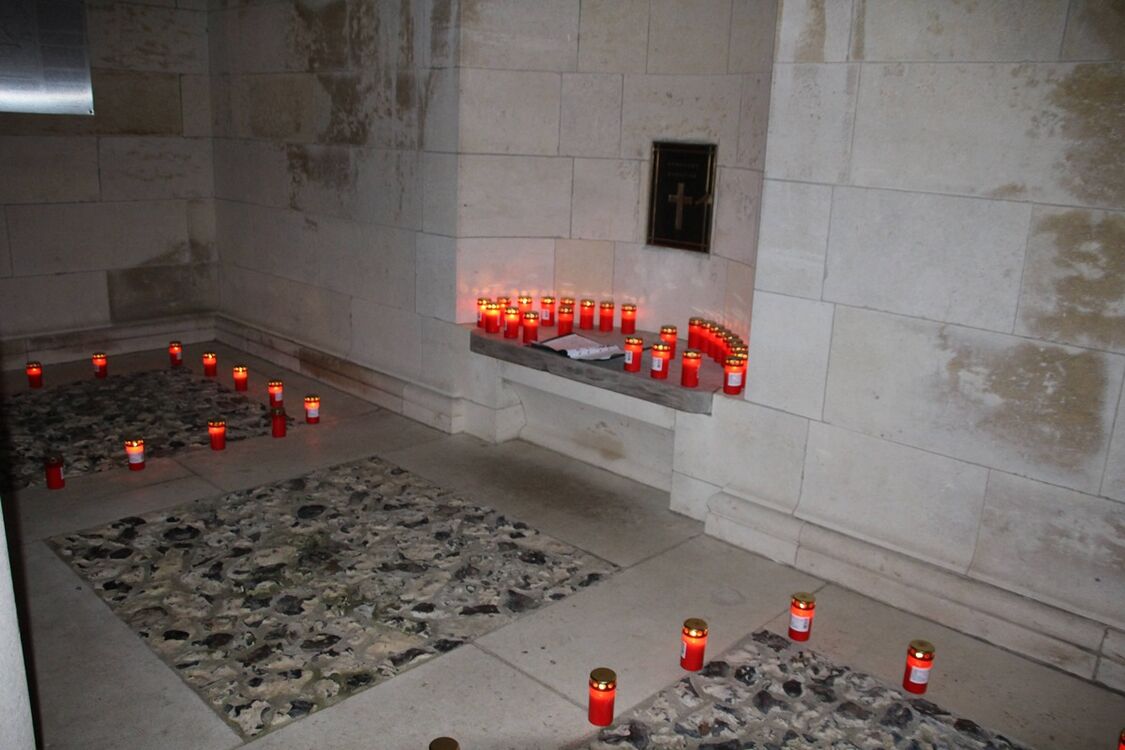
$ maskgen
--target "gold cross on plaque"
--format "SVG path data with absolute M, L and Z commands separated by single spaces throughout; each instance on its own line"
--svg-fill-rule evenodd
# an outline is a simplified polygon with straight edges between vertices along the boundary
M 668 195 L 668 202 L 676 204 L 675 223 L 674 228 L 678 231 L 683 230 L 683 212 L 685 206 L 691 206 L 693 203 L 693 198 L 685 195 L 685 182 L 678 182 L 677 193 Z

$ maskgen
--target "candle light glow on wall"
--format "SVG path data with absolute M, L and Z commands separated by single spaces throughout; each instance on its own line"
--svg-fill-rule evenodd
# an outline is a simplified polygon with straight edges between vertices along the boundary
M 485 325 L 487 333 L 499 333 L 501 329 L 501 305 L 497 302 L 491 302 L 486 307 L 486 316 Z
M 215 377 L 217 374 L 217 354 L 211 351 L 202 353 L 202 363 L 204 371 L 204 375 L 207 377 Z
M 520 320 L 518 307 L 510 306 L 505 309 L 505 317 L 504 338 L 518 338 L 520 329 Z
M 284 408 L 279 407 L 271 408 L 271 435 L 275 438 L 285 438 L 287 430 L 287 420 Z
M 181 342 L 177 341 L 171 341 L 169 344 L 168 349 L 170 364 L 173 368 L 182 366 L 183 362 L 183 348 Z
M 651 361 L 650 376 L 655 379 L 667 379 L 672 357 L 672 348 L 666 343 L 662 342 L 654 344 L 651 349 Z
M 27 376 L 29 388 L 36 389 L 41 388 L 43 384 L 43 369 L 41 363 L 37 361 L 27 361 L 25 371 Z
M 220 451 L 225 449 L 226 445 L 226 421 L 221 420 L 210 420 L 208 423 L 208 430 L 210 442 L 210 446 L 213 451 Z
M 608 332 L 613 330 L 614 326 L 615 306 L 613 300 L 605 300 L 600 303 L 599 308 L 599 316 L 598 327 L 601 332 Z
M 709 629 L 706 621 L 698 618 L 690 618 L 685 620 L 682 627 L 680 665 L 684 669 L 690 671 L 698 671 L 703 667 L 707 640 Z
M 697 350 L 692 349 L 688 349 L 683 352 L 681 359 L 681 386 L 689 388 L 694 388 L 699 386 L 699 374 L 702 361 L 702 353 Z
M 50 490 L 60 489 L 65 486 L 65 480 L 63 474 L 64 459 L 62 455 L 57 453 L 46 456 L 44 462 L 46 486 Z
M 591 671 L 589 678 L 589 694 L 588 717 L 590 723 L 596 726 L 609 726 L 613 721 L 615 699 L 617 683 L 617 675 L 613 670 L 605 667 L 600 667 Z
M 621 324 L 620 329 L 622 334 L 632 334 L 636 332 L 637 305 L 632 303 L 624 303 L 621 307 Z
M 933 664 L 935 651 L 933 644 L 925 640 L 912 640 L 908 646 L 906 663 L 903 680 L 903 688 L 909 692 L 917 694 L 922 694 L 926 692 Z
M 630 336 L 625 338 L 624 347 L 625 353 L 623 369 L 627 372 L 639 372 L 642 366 L 643 352 L 643 339 L 635 336 Z
M 269 405 L 273 408 L 280 408 L 284 406 L 283 385 L 283 381 L 279 379 L 270 379 L 267 383 L 267 389 L 269 397 Z
M 812 624 L 815 614 L 815 596 L 808 592 L 796 592 L 791 596 L 790 617 L 788 632 L 790 639 L 797 641 L 806 641 L 810 638 Z
M 491 300 L 486 297 L 477 298 L 477 327 L 482 328 L 486 328 L 486 315 L 488 306 Z
M 540 309 L 540 326 L 551 327 L 555 326 L 555 318 L 556 302 L 554 297 L 550 296 L 545 296 L 541 298 Z
M 558 317 L 558 335 L 564 335 L 569 334 L 573 332 L 574 313 L 573 307 L 564 304 L 559 306 Z
M 320 420 L 319 415 L 321 400 L 319 396 L 315 394 L 309 394 L 304 399 L 304 403 L 306 423 L 311 424 L 317 424 Z
M 95 377 L 101 379 L 107 378 L 108 373 L 108 362 L 107 355 L 102 352 L 97 352 L 92 355 L 92 360 Z
M 124 445 L 128 462 L 128 467 L 130 471 L 139 471 L 145 469 L 145 460 L 144 439 L 134 439 L 132 440 L 125 440 Z
M 529 311 L 523 314 L 523 334 L 522 341 L 526 344 L 538 341 L 539 315 L 533 311 Z
M 232 375 L 236 391 L 248 391 L 248 367 L 244 365 L 235 365 L 232 369 Z

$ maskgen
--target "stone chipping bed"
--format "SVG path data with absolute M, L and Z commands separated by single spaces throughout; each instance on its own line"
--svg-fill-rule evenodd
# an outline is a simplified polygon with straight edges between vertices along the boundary
M 123 441 L 138 436 L 145 440 L 146 458 L 171 455 L 188 447 L 209 445 L 207 421 L 218 418 L 227 420 L 227 442 L 270 433 L 270 415 L 267 405 L 183 368 L 114 375 L 14 394 L 0 402 L 0 422 L 6 434 L 0 441 L 0 462 L 15 488 L 45 484 L 43 462 L 45 455 L 55 452 L 64 455 L 64 476 L 126 468 Z
M 964 718 L 957 717 L 922 697 L 914 697 L 869 675 L 840 666 L 769 631 L 757 631 L 705 666 L 700 672 L 685 677 L 599 733 L 593 741 L 580 746 L 586 750 L 790 750 L 813 748 L 831 748 L 841 750 L 941 750 L 952 748 L 971 750 L 1019 750 L 1023 747 Z
M 370 458 L 168 511 L 126 518 L 92 530 L 59 536 L 49 541 L 56 551 L 137 634 L 244 737 L 252 737 L 328 706 L 503 625 L 522 613 L 565 597 L 613 573 L 614 566 L 491 510 L 475 505 L 383 460 Z

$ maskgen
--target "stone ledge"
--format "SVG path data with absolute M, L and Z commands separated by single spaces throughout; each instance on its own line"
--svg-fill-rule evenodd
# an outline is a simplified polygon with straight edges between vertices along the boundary
M 621 359 L 602 361 L 579 361 L 542 349 L 523 345 L 516 339 L 506 339 L 500 334 L 488 334 L 471 324 L 465 324 L 471 333 L 470 351 L 482 355 L 663 406 L 682 412 L 711 414 L 714 394 L 722 388 L 722 369 L 706 359 L 701 367 L 699 387 L 694 389 L 679 386 L 680 374 L 679 356 L 672 362 L 667 381 L 649 377 L 651 354 L 646 348 L 640 371 L 635 373 L 623 372 Z M 607 333 L 585 330 L 575 332 L 605 344 L 621 344 L 623 337 L 619 332 Z M 646 346 L 659 339 L 657 333 L 638 331 L 637 335 L 645 339 Z M 687 345 L 681 340 L 677 346 L 677 354 Z

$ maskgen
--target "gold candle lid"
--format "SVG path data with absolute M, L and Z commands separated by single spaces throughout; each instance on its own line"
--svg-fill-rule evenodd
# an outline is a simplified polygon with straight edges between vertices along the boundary
M 590 676 L 590 682 L 591 686 L 599 690 L 608 690 L 616 687 L 617 679 L 616 673 L 611 669 L 604 667 L 599 667 L 591 671 Z
M 555 303 L 555 298 L 552 296 L 543 296 L 540 303 L 549 305 Z
M 614 302 L 611 300 L 604 300 L 600 302 L 600 308 L 610 308 L 614 307 Z
M 637 305 L 633 303 L 623 303 L 621 307 L 623 311 L 636 311 Z
M 694 360 L 702 358 L 702 352 L 692 349 L 686 349 L 682 354 L 683 359 L 690 359 Z
M 935 652 L 935 648 L 933 644 L 927 640 L 917 639 L 909 642 L 909 651 L 917 658 L 932 658 Z
M 533 320 L 537 321 L 539 318 L 539 312 L 529 311 L 523 314 L 523 318 L 526 320 Z
M 815 607 L 815 595 L 812 593 L 803 591 L 794 593 L 791 599 L 792 603 L 803 609 L 811 609 Z
M 699 618 L 689 618 L 684 621 L 683 626 L 684 633 L 692 637 L 702 637 L 707 635 L 709 630 L 707 622 Z
M 654 343 L 652 346 L 652 350 L 658 352 L 671 352 L 671 345 L 662 341 L 661 343 Z
M 283 381 L 279 379 L 271 379 L 267 381 L 267 387 L 283 387 Z
M 141 447 L 145 444 L 143 439 L 131 439 L 129 440 L 125 440 L 124 443 L 126 447 Z
M 478 305 L 487 305 L 492 300 L 487 297 L 478 297 L 477 300 Z
M 180 341 L 176 341 L 174 340 L 169 342 L 169 347 L 172 348 L 182 348 L 182 345 Z
M 560 297 L 560 303 L 564 305 L 570 306 L 574 306 L 575 299 L 571 297 Z
M 665 325 L 660 327 L 660 334 L 673 334 L 673 335 L 677 333 L 677 327 L 673 325 Z
M 208 428 L 217 428 L 226 426 L 226 420 L 218 419 L 216 420 L 208 420 Z
M 572 306 L 563 304 L 558 308 L 560 314 L 573 314 L 574 311 Z
M 28 361 L 26 364 L 26 368 L 31 369 L 37 369 L 35 368 L 41 369 L 41 363 L 37 361 Z
M 626 345 L 639 346 L 643 346 L 643 340 L 641 337 L 633 336 L 627 336 L 624 341 Z
M 520 295 L 517 299 L 518 302 L 522 304 L 529 304 L 533 302 L 533 297 L 526 295 Z
M 582 299 L 580 303 L 582 307 L 594 307 L 596 303 L 594 299 Z
M 519 313 L 518 307 L 514 306 L 508 306 L 505 310 L 506 315 L 518 315 Z
M 206 351 L 202 353 L 202 357 L 205 358 L 217 359 L 217 354 L 212 351 Z
M 94 352 L 92 355 L 93 358 L 98 359 L 105 359 L 107 355 L 103 352 Z
M 689 319 L 689 326 L 700 326 L 704 325 L 706 321 L 702 318 L 698 317 L 693 317 Z
M 238 364 L 233 366 L 232 371 L 238 373 L 243 373 L 248 371 L 248 367 L 244 365 Z
M 319 395 L 315 394 L 309 394 L 304 397 L 304 401 L 307 403 L 317 403 L 321 400 Z
M 460 746 L 457 740 L 449 737 L 438 737 L 431 741 L 429 745 L 429 750 L 460 750 Z

